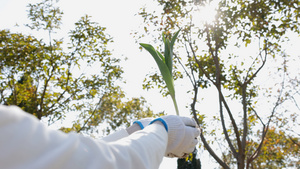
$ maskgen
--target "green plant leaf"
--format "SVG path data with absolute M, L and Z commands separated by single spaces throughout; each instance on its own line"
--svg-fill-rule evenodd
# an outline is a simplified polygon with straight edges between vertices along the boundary
M 163 35 L 164 43 L 165 47 L 164 54 L 165 58 L 165 62 L 167 66 L 168 67 L 171 74 L 172 74 L 172 65 L 173 65 L 172 63 L 173 59 L 172 61 L 172 56 L 170 52 L 170 43 L 169 39 L 165 39 L 164 34 Z
M 169 70 L 167 66 L 163 60 L 160 58 L 163 57 L 162 54 L 155 50 L 153 46 L 149 44 L 140 43 L 140 45 L 144 48 L 152 55 L 156 62 L 159 68 L 163 78 L 166 84 L 169 91 L 170 95 L 175 95 L 174 84 L 172 75 Z
M 155 50 L 153 46 L 149 44 L 140 43 L 140 45 L 144 48 L 152 55 L 156 62 L 159 68 L 163 78 L 166 84 L 170 94 L 173 101 L 174 106 L 176 111 L 176 114 L 179 115 L 179 112 L 175 96 L 175 93 L 174 84 L 172 72 L 173 60 L 173 46 L 177 37 L 179 33 L 179 31 L 175 33 L 175 34 L 172 38 L 171 43 L 170 40 L 165 38 L 164 33 L 163 35 L 163 39 L 165 46 L 164 56 L 159 52 Z

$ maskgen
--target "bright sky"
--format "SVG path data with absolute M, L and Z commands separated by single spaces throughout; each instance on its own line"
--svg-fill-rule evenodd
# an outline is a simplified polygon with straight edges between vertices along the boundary
M 143 5 L 152 6 L 153 1 L 141 0 L 132 0 L 128 1 L 116 0 L 84 0 L 61 0 L 59 3 L 60 8 L 64 11 L 62 30 L 55 36 L 59 38 L 66 37 L 69 30 L 73 28 L 74 23 L 78 21 L 80 17 L 86 14 L 92 16 L 92 21 L 98 22 L 102 26 L 107 28 L 106 32 L 112 36 L 114 40 L 114 42 L 111 47 L 113 48 L 113 56 L 119 56 L 126 57 L 129 59 L 122 64 L 125 72 L 124 77 L 127 83 L 124 87 L 128 97 L 137 97 L 141 96 L 145 97 L 148 103 L 152 105 L 154 111 L 161 111 L 165 110 L 168 114 L 175 114 L 171 99 L 162 97 L 157 90 L 146 91 L 142 90 L 142 82 L 145 78 L 146 74 L 157 69 L 156 65 L 152 57 L 146 52 L 140 52 L 138 45 L 130 34 L 132 31 L 137 30 L 140 23 L 142 23 L 142 19 L 135 15 Z M 37 0 L 0 0 L 0 29 L 9 29 L 13 32 L 21 32 L 27 34 L 31 31 L 23 26 L 27 22 L 28 23 L 26 7 L 29 3 L 41 2 Z M 181 115 L 185 115 L 184 112 L 188 112 L 185 106 L 190 99 L 185 92 L 187 90 L 181 90 L 179 89 L 187 85 L 181 84 L 174 87 L 176 88 L 179 107 Z M 177 167 L 177 163 L 176 159 L 163 158 L 164 159 L 159 169 L 174 169 Z M 212 168 L 212 165 L 205 160 L 202 159 L 202 164 L 203 168 Z M 19 27 L 14 26 L 18 23 Z M 41 37 L 46 36 L 42 34 Z M 33 35 L 37 35 L 34 32 Z

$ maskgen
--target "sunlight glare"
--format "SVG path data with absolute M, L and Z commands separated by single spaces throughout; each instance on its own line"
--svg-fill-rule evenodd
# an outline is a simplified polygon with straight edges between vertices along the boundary
M 218 1 L 216 0 L 213 1 L 207 4 L 202 6 L 198 6 L 198 7 L 193 17 L 194 17 L 194 22 L 196 22 L 196 24 L 212 24 L 215 19 L 215 17 L 217 13 L 216 9 L 218 4 Z

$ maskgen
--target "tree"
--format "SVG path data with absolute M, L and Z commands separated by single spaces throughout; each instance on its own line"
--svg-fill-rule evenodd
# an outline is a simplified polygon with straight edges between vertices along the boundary
M 267 67 L 267 61 L 283 65 L 285 60 L 290 59 L 282 52 L 285 50 L 282 45 L 286 40 L 288 32 L 293 32 L 299 35 L 299 15 L 299 1 L 234 1 L 221 0 L 216 8 L 217 13 L 214 21 L 210 23 L 205 21 L 202 25 L 197 24 L 194 18 L 197 13 L 198 5 L 204 5 L 206 1 L 194 1 L 197 3 L 181 0 L 172 0 L 170 1 L 161 0 L 157 1 L 158 7 L 153 12 L 146 8 L 142 8 L 139 14 L 144 20 L 144 29 L 145 33 L 141 36 L 137 31 L 135 34 L 137 39 L 150 34 L 154 34 L 161 31 L 169 33 L 182 29 L 181 37 L 178 41 L 185 51 L 177 54 L 176 60 L 178 61 L 173 73 L 179 77 L 178 75 L 186 74 L 192 85 L 193 99 L 191 102 L 191 112 L 203 127 L 203 131 L 200 136 L 204 147 L 222 168 L 230 168 L 234 166 L 240 169 L 245 168 L 250 168 L 257 158 L 262 158 L 260 155 L 272 120 L 278 115 L 278 108 L 283 102 L 284 78 L 278 87 L 278 91 L 275 98 L 266 98 L 271 101 L 264 105 L 260 105 L 260 99 L 263 95 L 261 93 L 260 84 L 258 80 L 263 69 Z M 207 136 L 206 127 L 203 123 L 203 115 L 200 110 L 196 108 L 196 104 L 199 103 L 199 96 L 203 90 L 213 87 L 216 88 L 219 108 L 219 115 L 215 116 L 220 125 L 222 137 L 218 137 L 214 140 L 225 141 L 227 145 L 221 145 L 224 150 L 221 154 L 223 157 L 230 153 L 234 159 L 228 161 L 220 156 L 211 142 L 207 140 Z M 152 74 L 146 80 L 145 88 L 150 89 L 153 85 L 157 85 L 164 91 L 165 87 L 158 74 Z M 278 66 L 276 72 L 272 69 L 272 73 L 281 74 L 282 77 L 286 76 L 285 67 Z M 255 147 L 248 141 L 253 137 L 259 138 Z M 240 50 L 250 48 L 257 53 L 247 53 L 239 52 Z M 253 135 L 258 131 L 256 127 L 261 127 L 260 135 Z M 178 67 L 182 66 L 182 74 L 178 73 Z M 261 109 L 268 105 L 268 113 Z M 239 103 L 239 110 L 235 109 Z M 269 88 L 276 89 L 274 85 Z M 254 44 L 259 47 L 253 48 Z M 213 134 L 215 130 L 213 129 L 211 133 Z
M 292 138 L 290 139 L 284 132 L 284 131 L 276 129 L 275 127 L 270 127 L 270 128 L 264 140 L 261 153 L 257 159 L 253 163 L 252 162 L 250 167 L 254 169 L 265 168 L 273 169 L 278 168 L 285 168 L 290 167 L 295 168 L 299 168 L 300 166 L 298 156 L 299 158 L 300 149 L 294 144 L 292 140 L 294 140 L 298 141 L 298 138 Z M 253 140 L 250 140 L 253 147 L 257 147 L 258 143 L 253 142 Z M 290 158 L 285 158 L 288 156 Z
M 112 37 L 105 33 L 105 27 L 101 27 L 98 23 L 93 22 L 89 16 L 83 16 L 79 21 L 75 23 L 75 28 L 69 32 L 69 41 L 54 39 L 53 36 L 60 28 L 62 21 L 63 12 L 50 0 L 45 0 L 36 4 L 29 4 L 28 17 L 32 22 L 26 25 L 33 31 L 45 31 L 48 35 L 48 43 L 31 35 L 26 35 L 19 33 L 12 33 L 8 30 L 0 30 L 0 80 L 1 84 L 0 91 L 0 103 L 8 105 L 18 105 L 24 110 L 34 115 L 39 119 L 47 120 L 49 125 L 65 118 L 67 114 L 71 113 L 79 117 L 71 128 L 62 127 L 63 131 L 67 132 L 71 131 L 84 132 L 90 134 L 97 130 L 98 124 L 106 122 L 106 134 L 122 125 L 129 126 L 134 119 L 153 115 L 152 111 L 147 107 L 144 98 L 138 98 L 126 99 L 124 93 L 118 83 L 123 83 L 122 76 L 123 70 L 119 65 L 120 59 L 113 57 L 107 45 L 113 42 Z M 93 70 L 89 72 L 85 71 L 87 69 L 92 69 L 93 66 Z
M 296 130 L 298 129 L 300 125 L 299 121 L 300 106 L 299 97 L 300 95 L 299 90 L 300 90 L 299 86 L 300 82 L 299 77 L 300 73 L 298 66 L 294 65 L 300 61 L 300 56 L 297 57 L 299 58 L 295 57 L 286 63 L 289 67 L 293 67 L 291 69 L 287 69 L 285 85 L 284 90 L 285 88 L 284 95 L 284 100 L 283 109 L 287 107 L 291 108 L 291 111 L 287 110 L 288 111 L 282 111 L 285 116 L 284 118 L 277 118 L 276 125 L 282 126 L 288 133 L 290 141 L 292 141 L 299 149 L 300 145 L 299 139 L 300 137 L 300 132 Z
M 255 160 L 250 164 L 250 168 L 255 169 L 266 168 L 270 169 L 283 168 L 299 168 L 299 159 L 298 159 L 300 151 L 299 152 L 299 147 L 295 144 L 294 144 L 293 140 L 298 141 L 298 138 L 293 138 L 289 136 L 282 130 L 272 126 L 273 127 L 270 127 L 265 137 L 261 152 L 258 158 Z M 250 151 L 253 151 L 259 144 L 259 143 L 256 138 L 252 139 L 249 139 L 248 142 Z M 228 154 L 223 156 L 223 159 L 228 161 L 232 159 L 232 154 Z M 260 131 L 258 129 L 257 133 L 258 137 L 260 135 Z

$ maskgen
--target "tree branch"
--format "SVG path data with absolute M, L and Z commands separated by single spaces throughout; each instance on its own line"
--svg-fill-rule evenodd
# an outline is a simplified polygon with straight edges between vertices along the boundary
M 229 169 L 229 166 L 216 155 L 214 151 L 209 145 L 206 140 L 203 134 L 202 129 L 201 130 L 200 136 L 202 143 L 203 141 L 204 146 L 212 157 L 225 169 Z M 194 90 L 194 94 L 193 103 L 192 101 L 191 107 L 194 118 L 199 126 L 200 126 L 197 116 L 196 110 L 195 108 L 196 100 L 197 102 L 198 88 L 197 83 L 193 83 Z M 211 79 L 209 78 L 208 74 L 204 69 L 202 65 L 198 59 L 197 58 L 194 50 L 193 49 L 191 42 L 189 41 L 188 43 L 193 55 L 193 57 L 195 60 L 195 61 L 202 72 L 203 72 L 207 79 L 213 83 L 216 83 Z
M 194 57 L 195 61 L 200 69 L 204 74 L 207 79 L 215 85 L 215 82 L 210 78 L 208 74 L 204 69 L 201 63 L 197 58 L 194 50 L 193 49 L 192 45 L 189 41 L 189 45 L 191 50 L 193 54 L 193 59 Z
M 267 44 L 266 47 L 261 51 L 260 50 L 259 56 L 261 56 L 261 53 L 263 50 L 265 53 L 265 54 L 264 58 L 260 57 L 262 58 L 262 64 L 251 77 L 247 80 L 248 75 L 250 71 L 250 67 L 247 73 L 247 75 L 245 79 L 244 84 L 249 84 L 256 76 L 264 66 L 266 62 L 267 54 Z
M 49 107 L 48 109 L 47 107 L 47 111 L 51 110 L 63 97 L 64 95 L 68 90 L 67 89 L 68 84 L 69 86 L 70 74 L 70 65 L 68 65 L 67 77 L 67 81 L 65 85 L 66 89 L 62 92 L 56 101 L 57 102 L 55 102 L 50 106 Z M 81 78 L 81 75 L 80 76 Z
M 202 129 L 201 130 L 200 136 L 202 143 L 203 141 L 204 146 L 212 157 L 225 169 L 229 169 L 229 166 L 218 157 L 209 145 L 206 140 L 203 134 Z M 195 120 L 197 122 L 198 126 L 200 126 L 199 121 L 197 117 L 195 106 L 197 98 L 198 91 L 198 87 L 196 86 L 194 86 L 194 96 L 193 101 L 191 105 L 192 112 Z
M 104 96 L 105 96 L 105 92 L 99 100 L 93 111 L 90 116 L 86 119 L 84 123 L 79 130 L 75 131 L 78 133 L 82 131 L 85 127 L 90 119 L 95 115 L 96 111 L 101 103 Z
M 241 153 L 244 157 L 242 158 L 245 158 L 246 146 L 246 138 L 248 134 L 248 124 L 247 107 L 246 94 L 247 84 L 245 84 L 241 86 L 242 90 L 242 97 L 243 113 L 243 133 L 241 147 L 242 145 L 242 153 Z
M 277 108 L 281 103 L 281 98 L 284 88 L 285 77 L 285 73 L 284 71 L 283 78 L 281 85 L 281 89 L 279 94 L 277 98 L 277 100 L 272 110 L 271 114 L 269 118 L 266 126 L 264 125 L 263 124 L 262 138 L 260 143 L 258 147 L 254 153 L 248 158 L 247 163 L 247 168 L 249 168 L 249 166 L 252 162 L 255 159 L 259 156 L 263 142 L 268 131 L 269 127 L 269 126 Z
M 225 120 L 223 110 L 223 104 L 222 104 L 225 100 L 222 93 L 221 88 L 221 70 L 218 55 L 217 57 L 217 52 L 214 52 L 213 47 L 212 49 L 211 39 L 208 28 L 207 26 L 205 30 L 206 31 L 208 44 L 207 42 L 207 44 L 209 48 L 210 53 L 212 56 L 215 64 L 216 70 L 216 82 L 214 83 L 218 91 L 219 96 L 219 100 L 220 116 L 223 130 L 225 137 L 226 140 L 234 156 L 234 157 L 238 159 L 238 155 L 236 150 L 233 145 L 229 137 L 229 135 L 225 124 Z M 234 128 L 234 129 L 237 139 L 239 150 L 241 150 L 241 146 L 239 133 L 236 123 L 235 125 L 235 121 L 230 111 L 227 111 L 229 115 Z M 230 107 L 226 106 L 226 109 L 229 110 L 229 108 Z
M 297 145 L 300 149 L 300 143 L 296 142 L 290 135 L 289 138 L 295 145 Z

